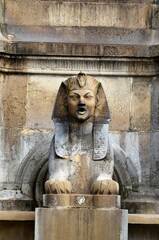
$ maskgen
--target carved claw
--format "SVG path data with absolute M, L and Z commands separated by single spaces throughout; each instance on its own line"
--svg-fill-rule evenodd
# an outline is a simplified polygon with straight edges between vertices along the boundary
M 117 195 L 119 192 L 119 185 L 116 181 L 112 180 L 96 180 L 92 185 L 91 189 L 91 193 L 94 194 L 112 194 Z
M 45 182 L 45 193 L 50 194 L 64 194 L 71 193 L 72 189 L 71 183 L 67 180 L 61 180 L 51 179 Z

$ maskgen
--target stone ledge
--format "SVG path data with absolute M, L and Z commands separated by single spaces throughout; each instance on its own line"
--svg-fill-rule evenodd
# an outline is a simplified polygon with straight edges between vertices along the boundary
M 23 211 L 0 211 L 0 221 L 34 221 L 35 219 L 35 212 Z
M 8 54 L 26 55 L 49 56 L 63 56 L 96 57 L 151 57 L 158 57 L 159 51 L 159 44 L 153 45 L 133 45 L 125 44 L 121 45 L 113 44 L 100 44 L 78 43 L 57 43 L 35 42 L 14 42 L 0 41 L 0 52 Z
M 123 57 L 119 58 L 101 57 L 102 58 L 96 57 L 67 57 L 39 56 L 24 56 L 8 55 L 0 54 L 0 72 L 16 73 L 45 74 L 69 75 L 76 74 L 81 70 L 87 73 L 87 74 L 105 76 L 139 76 L 156 76 L 159 72 L 159 64 L 158 66 L 159 59 L 149 58 L 127 58 Z
M 103 27 L 97 26 L 87 26 L 83 27 L 71 26 L 60 26 L 62 27 L 57 26 L 51 27 L 53 26 L 29 26 L 9 25 L 4 25 L 3 28 L 5 28 L 6 33 L 2 32 L 2 36 L 6 41 L 14 43 L 21 42 L 25 42 L 32 43 L 30 42 L 47 43 L 59 43 L 85 44 L 110 45 L 114 44 L 119 45 L 142 45 L 140 46 L 149 45 L 153 45 L 158 44 L 158 39 L 159 31 L 156 29 L 139 29 L 110 27 L 102 26 Z
M 35 219 L 35 212 L 27 211 L 0 211 L 0 221 L 34 221 Z M 134 224 L 144 224 L 159 225 L 159 215 L 157 214 L 128 214 L 128 223 L 133 225 Z
M 76 208 L 96 208 L 94 209 L 103 208 L 109 209 L 112 208 L 117 208 L 117 209 L 121 207 L 120 201 L 120 196 L 118 195 L 100 195 L 80 194 L 44 194 L 43 197 L 43 203 L 44 207 L 51 208 L 61 207 Z
M 154 215 L 156 214 L 129 214 L 128 217 L 128 223 L 131 224 L 159 224 L 159 214 Z

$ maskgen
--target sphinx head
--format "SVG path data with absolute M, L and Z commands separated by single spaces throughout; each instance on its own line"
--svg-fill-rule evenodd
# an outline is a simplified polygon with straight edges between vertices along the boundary
M 109 122 L 110 118 L 110 114 L 109 109 L 104 91 L 102 86 L 100 82 L 95 79 L 91 76 L 89 76 L 83 73 L 79 73 L 78 75 L 72 76 L 63 82 L 62 83 L 59 89 L 54 109 L 52 118 L 57 122 L 83 122 L 89 120 L 94 122 L 103 123 Z
M 70 78 L 66 83 L 67 87 L 67 96 L 66 105 L 68 108 L 69 116 L 71 121 L 74 121 L 83 122 L 89 119 L 91 119 L 94 115 L 95 109 L 98 103 L 99 97 L 97 93 L 98 83 L 95 79 L 89 77 L 84 74 L 80 73 L 75 77 Z

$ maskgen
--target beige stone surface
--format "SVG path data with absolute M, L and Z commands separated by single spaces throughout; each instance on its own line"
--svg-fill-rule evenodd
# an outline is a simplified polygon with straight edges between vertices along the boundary
M 75 2 L 43 1 L 29 1 L 23 2 L 19 0 L 14 1 L 6 0 L 5 3 L 6 16 L 5 21 L 7 24 L 24 25 L 38 25 L 45 26 L 43 25 L 58 26 L 94 26 L 98 27 L 102 26 L 113 27 L 117 27 L 121 28 L 126 26 L 128 28 L 144 28 L 148 26 L 151 20 L 149 16 L 149 12 L 151 11 L 151 4 L 132 4 L 126 3 L 122 4 L 110 3 L 98 2 L 98 4 L 94 2 Z M 27 14 L 25 13 L 27 8 Z
M 2 88 L 3 99 L 4 119 L 4 125 L 7 127 L 12 127 L 19 128 L 24 126 L 26 121 L 26 114 L 25 110 L 26 102 L 27 86 L 27 82 L 28 76 L 26 75 L 6 75 L 4 79 L 3 90 Z
M 131 96 L 132 78 L 111 77 L 110 77 L 108 78 L 102 79 L 103 86 L 106 93 L 111 114 L 112 120 L 110 124 L 110 130 L 113 131 L 117 130 L 120 131 L 127 130 L 129 129 L 130 121 L 130 108 Z
M 2 75 L 0 75 L 0 126 L 3 126 L 4 122 L 3 121 L 4 117 L 3 106 L 3 90 L 4 76 Z
M 61 77 L 48 75 L 49 76 L 42 76 L 33 75 L 29 77 L 27 91 L 27 96 L 26 117 L 26 127 L 29 128 L 43 128 L 47 129 L 49 128 L 53 128 L 53 123 L 51 119 L 52 112 L 54 103 L 58 89 L 59 86 L 61 82 Z
M 79 26 L 81 25 L 80 18 L 80 3 L 76 2 L 77 3 L 65 2 L 55 2 L 49 6 L 48 10 L 48 14 L 49 18 L 48 17 L 49 25 L 54 26 L 75 26 Z
M 27 211 L 23 212 L 18 211 L 20 212 L 16 211 L 1 211 L 0 214 L 0 221 L 34 221 L 35 219 L 35 213 L 30 211 L 31 212 Z
M 132 95 L 131 114 L 131 129 L 137 131 L 145 131 L 150 130 L 151 106 L 151 83 L 150 79 L 146 78 L 134 78 L 133 80 Z
M 4 23 L 4 2 L 2 1 L 0 1 L 0 22 L 3 23 Z
M 138 28 L 142 28 L 146 27 L 147 24 L 145 20 L 149 10 L 149 5 L 139 5 L 141 6 L 134 4 L 135 5 L 124 4 L 124 8 L 122 4 L 104 4 L 86 3 L 82 3 L 81 10 L 81 26 L 104 26 L 113 27 L 113 26 L 121 28 L 121 27 L 125 27 L 125 23 L 128 29 L 129 28 L 133 28 L 137 27 Z M 142 18 L 141 20 L 141 16 L 142 14 Z
M 154 224 L 156 225 L 157 224 L 158 226 L 159 222 L 159 215 L 157 214 L 129 214 L 128 218 L 129 224 Z
M 128 221 L 127 210 L 97 209 L 82 208 L 78 209 L 74 208 L 49 208 L 51 209 L 44 208 L 36 209 L 36 213 L 35 218 L 36 219 L 35 226 L 35 240 L 64 240 L 62 239 L 69 240 L 106 240 L 127 240 Z

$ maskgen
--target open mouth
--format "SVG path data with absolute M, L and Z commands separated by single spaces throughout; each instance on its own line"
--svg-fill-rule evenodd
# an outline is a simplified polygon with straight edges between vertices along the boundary
M 85 105 L 79 105 L 78 108 L 77 113 L 80 115 L 84 115 L 86 111 Z

